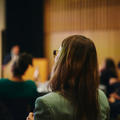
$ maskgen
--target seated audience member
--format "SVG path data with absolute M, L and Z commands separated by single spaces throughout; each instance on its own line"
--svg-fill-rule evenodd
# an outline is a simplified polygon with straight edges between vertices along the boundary
M 117 65 L 117 68 L 119 80 L 120 80 L 120 60 Z
M 113 93 L 117 91 L 120 91 L 120 77 L 119 76 L 120 72 L 119 74 L 120 70 L 119 72 L 120 66 L 120 61 L 117 66 L 118 67 L 117 71 L 118 75 L 118 78 L 111 78 L 109 81 L 109 82 L 111 93 Z M 120 95 L 120 94 L 119 93 L 119 95 Z
M 57 54 L 55 58 L 55 64 L 53 68 L 49 85 L 52 90 L 52 92 L 42 97 L 37 98 L 36 102 L 35 103 L 35 110 L 34 114 L 31 112 L 27 118 L 27 120 L 80 120 L 108 120 L 109 118 L 109 106 L 108 101 L 105 95 L 102 91 L 98 89 L 99 82 L 98 69 L 98 65 L 96 49 L 94 43 L 89 39 L 83 36 L 79 35 L 73 35 L 63 40 L 63 41 L 59 49 L 55 52 L 53 53 L 57 53 Z
M 103 85 L 105 85 L 107 93 L 108 97 L 109 96 L 110 88 L 109 90 L 110 84 L 112 84 L 118 77 L 116 69 L 115 64 L 113 60 L 109 58 L 108 58 L 106 59 L 104 64 L 105 64 L 102 70 L 101 69 L 100 78 L 100 83 Z
M 110 116 L 111 120 L 120 120 L 120 87 L 115 90 L 117 91 L 114 91 L 114 92 L 110 94 L 109 100 L 110 104 L 110 110 L 111 108 L 110 112 Z
M 36 99 L 37 92 L 37 88 L 34 82 L 31 80 L 24 81 L 22 78 L 22 77 L 27 69 L 29 65 L 32 65 L 32 56 L 28 54 L 24 53 L 22 54 L 17 58 L 12 67 L 12 69 L 13 77 L 10 79 L 3 79 L 5 78 L 0 79 L 0 98 L 1 96 L 0 100 L 6 101 L 7 103 L 6 102 L 7 106 L 9 103 L 9 108 L 10 106 L 12 110 L 9 111 L 14 112 L 14 117 L 19 117 L 17 118 L 13 119 L 15 120 L 19 120 L 17 119 L 20 118 L 21 113 L 21 111 L 25 112 L 23 111 L 25 110 L 21 110 L 20 112 L 20 109 L 24 109 L 23 105 L 24 107 L 27 103 L 28 105 L 27 101 L 28 99 L 30 106 L 31 104 L 31 110 L 33 106 L 32 106 L 34 102 L 35 97 Z M 26 120 L 25 119 L 25 118 L 23 119 L 21 118 L 21 120 Z M 14 107 L 10 105 L 13 104 L 14 106 Z M 19 113 L 16 112 L 18 111 Z M 17 102 L 18 100 L 18 104 Z M 27 116 L 23 116 L 25 117 Z

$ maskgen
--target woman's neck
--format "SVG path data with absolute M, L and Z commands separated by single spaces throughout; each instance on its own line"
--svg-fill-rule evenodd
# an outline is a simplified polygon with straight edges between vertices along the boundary
M 13 76 L 11 80 L 17 82 L 22 82 L 25 81 L 21 78 L 23 77 L 19 77 Z

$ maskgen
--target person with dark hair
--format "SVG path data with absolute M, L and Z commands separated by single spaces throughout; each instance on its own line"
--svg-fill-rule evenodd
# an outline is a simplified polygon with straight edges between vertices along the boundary
M 113 60 L 110 58 L 108 58 L 106 59 L 104 65 L 105 63 L 104 67 L 101 71 L 100 76 L 100 82 L 101 84 L 106 86 L 106 90 L 108 97 L 111 91 L 110 88 L 110 84 L 114 83 L 111 81 L 115 81 L 118 77 L 115 64 Z
M 17 59 L 15 61 L 12 67 L 12 78 L 10 79 L 6 79 L 4 78 L 0 79 L 0 100 L 3 100 L 3 103 L 5 99 L 8 103 L 9 102 L 11 109 L 13 109 L 15 110 L 10 110 L 11 112 L 15 112 L 17 113 L 13 115 L 17 117 L 19 117 L 14 119 L 16 120 L 20 120 L 18 118 L 21 118 L 21 120 L 24 120 L 25 118 L 23 119 L 19 116 L 16 115 L 22 114 L 20 112 L 20 106 L 22 110 L 23 108 L 24 110 L 24 105 L 28 103 L 26 102 L 25 101 L 29 99 L 31 101 L 29 101 L 31 105 L 31 108 L 33 107 L 32 104 L 35 102 L 33 102 L 37 95 L 37 88 L 34 82 L 31 80 L 24 81 L 22 77 L 27 69 L 29 65 L 32 65 L 32 56 L 26 53 L 22 53 L 24 54 L 19 55 Z M 18 101 L 21 103 L 16 103 L 16 101 Z M 15 106 L 16 107 L 16 111 L 14 108 Z M 11 103 L 12 105 L 12 107 L 11 108 Z M 13 104 L 14 104 L 14 106 L 13 108 Z M 18 106 L 19 106 L 18 109 L 17 106 Z M 19 113 L 16 112 L 19 111 Z M 12 104 L 12 102 L 14 103 Z M 23 101 L 23 105 L 22 103 Z
M 109 118 L 109 105 L 106 97 L 102 91 L 98 89 L 99 82 L 98 69 L 98 65 L 96 49 L 94 43 L 89 39 L 83 36 L 79 35 L 74 35 L 64 39 L 59 49 L 53 54 L 57 53 L 56 57 L 55 58 L 55 64 L 53 68 L 51 76 L 49 85 L 52 90 L 52 92 L 42 97 L 37 98 L 36 102 L 35 103 L 35 110 L 34 114 L 30 113 L 30 114 L 27 118 L 27 120 L 33 120 L 31 119 L 38 120 L 108 120 Z
M 117 65 L 118 69 L 120 69 L 120 60 Z
M 24 53 L 22 54 L 21 54 L 18 58 L 13 64 L 12 69 L 12 73 L 13 77 L 10 79 L 6 79 L 4 78 L 0 79 L 0 96 L 11 97 L 26 96 L 34 96 L 34 94 L 36 91 L 36 86 L 34 82 L 30 80 L 24 81 L 22 78 L 22 77 L 27 69 L 29 65 L 32 65 L 32 56 L 28 54 Z
M 118 78 L 110 79 L 110 83 L 113 83 L 109 85 L 111 86 L 109 87 L 110 91 L 109 100 L 111 112 L 110 110 L 110 116 L 111 120 L 119 120 L 120 118 L 120 85 L 119 76 Z M 120 64 L 119 62 L 117 66 L 118 68 L 118 72 L 119 74 Z
M 117 65 L 117 67 L 118 77 L 120 80 L 120 60 Z

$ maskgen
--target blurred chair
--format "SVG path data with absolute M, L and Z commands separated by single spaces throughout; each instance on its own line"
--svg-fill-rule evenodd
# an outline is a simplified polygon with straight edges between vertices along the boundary
M 5 107 L 3 108 L 7 110 L 7 113 L 9 113 L 10 119 L 11 120 L 26 120 L 27 115 L 34 110 L 34 104 L 36 97 L 35 99 L 27 98 L 2 98 L 4 99 L 0 99 L 0 103 L 3 104 L 1 105 Z M 3 117 L 5 117 L 4 115 Z
M 27 115 L 28 117 L 29 112 L 33 112 L 34 111 L 34 107 L 36 98 L 47 94 L 50 92 L 40 92 L 42 93 L 37 93 L 36 97 L 32 98 L 0 98 L 0 120 L 26 120 Z
M 2 102 L 4 101 L 0 101 L 0 120 L 13 120 L 12 116 L 9 111 L 7 106 Z

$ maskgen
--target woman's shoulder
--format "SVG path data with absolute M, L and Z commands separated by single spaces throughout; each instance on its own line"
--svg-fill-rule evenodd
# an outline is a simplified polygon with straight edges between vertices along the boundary
M 102 90 L 99 89 L 98 92 L 98 96 L 99 94 L 98 98 L 100 107 L 101 115 L 105 117 L 108 113 L 109 114 L 110 109 L 108 100 L 105 94 Z
M 0 81 L 0 86 L 2 87 L 6 86 L 10 84 L 10 80 L 5 78 L 1 78 Z
M 57 105 L 58 102 L 57 102 L 59 98 L 59 95 L 57 93 L 53 92 L 49 93 L 41 97 L 38 97 L 35 102 L 36 109 L 37 107 L 38 106 L 42 106 L 44 108 L 49 107 L 47 108 L 52 108 L 56 105 Z
M 28 85 L 36 86 L 35 82 L 32 80 L 27 80 L 24 82 L 27 86 Z
M 51 106 L 59 106 L 60 104 L 63 105 L 63 104 L 68 105 L 69 103 L 69 101 L 64 97 L 58 93 L 56 92 L 53 92 L 49 93 L 41 97 L 39 97 L 36 99 L 36 103 L 40 101 L 42 101 L 42 102 Z
M 6 78 L 1 78 L 0 81 L 0 83 L 8 82 L 10 80 Z
M 42 106 L 45 110 L 49 110 L 51 114 L 52 115 L 53 115 L 55 119 L 59 119 L 58 118 L 62 120 L 63 119 L 63 115 L 66 114 L 67 116 L 66 115 L 67 119 L 69 115 L 70 118 L 72 118 L 73 112 L 73 107 L 69 101 L 59 93 L 55 92 L 52 92 L 42 97 L 37 98 L 36 103 L 35 101 L 35 106 L 36 110 L 37 108 L 41 109 L 38 107 Z
M 37 92 L 37 87 L 34 81 L 30 80 L 28 80 L 23 83 L 24 84 L 23 86 L 28 92 L 29 90 L 29 93 Z
M 39 97 L 38 96 L 37 101 L 41 100 L 46 101 L 50 101 L 48 102 L 57 100 L 62 97 L 61 96 L 60 94 L 59 96 L 59 94 L 55 92 L 51 92 L 41 97 Z
M 1 93 L 5 90 L 7 90 L 6 87 L 7 89 L 10 83 L 8 79 L 1 78 L 0 81 L 0 93 Z
M 35 83 L 33 80 L 27 80 L 24 82 L 28 83 L 32 83 L 30 84 Z
M 98 96 L 99 94 L 98 98 L 100 102 L 101 103 L 106 106 L 109 106 L 108 100 L 105 94 L 102 90 L 99 89 L 98 92 Z
M 98 91 L 99 99 L 106 100 L 107 100 L 107 98 L 105 94 L 102 90 L 99 89 Z

